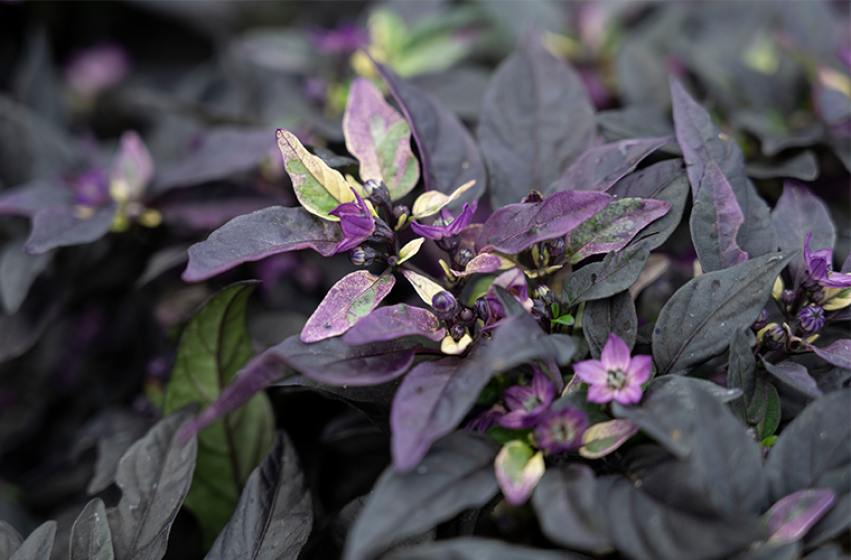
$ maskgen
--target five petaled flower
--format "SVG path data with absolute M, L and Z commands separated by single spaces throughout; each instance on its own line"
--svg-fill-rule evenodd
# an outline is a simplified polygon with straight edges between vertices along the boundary
M 815 280 L 819 285 L 830 288 L 847 288 L 851 287 L 851 274 L 838 273 L 833 271 L 832 266 L 832 249 L 823 249 L 815 251 L 811 251 L 809 243 L 813 232 L 809 232 L 806 239 L 804 256 L 807 270 L 813 280 Z
M 434 225 L 422 225 L 413 220 L 411 227 L 416 234 L 429 239 L 439 240 L 445 237 L 451 237 L 459 234 L 471 221 L 477 207 L 477 203 L 475 200 L 471 207 L 465 202 L 461 211 L 458 215 L 454 217 L 445 209 L 441 210 L 441 218 L 435 221 Z
M 538 447 L 550 454 L 554 454 L 574 450 L 582 446 L 582 435 L 589 426 L 585 412 L 581 410 L 567 406 L 561 409 L 549 412 L 540 419 L 533 432 L 534 440 Z
M 505 401 L 510 411 L 499 419 L 499 424 L 503 427 L 510 429 L 524 429 L 533 427 L 548 410 L 555 396 L 555 388 L 547 376 L 536 367 L 531 387 L 518 385 L 507 388 L 504 392 Z
M 604 404 L 615 400 L 622 404 L 635 404 L 642 398 L 642 384 L 649 379 L 652 367 L 652 360 L 650 356 L 639 355 L 631 358 L 629 348 L 623 340 L 613 333 L 609 337 L 601 354 L 601 360 L 588 360 L 574 364 L 573 368 L 576 375 L 583 381 L 590 385 L 587 397 L 587 401 Z
M 352 188 L 358 203 L 351 202 L 343 203 L 331 210 L 329 214 L 340 218 L 341 226 L 344 237 L 336 246 L 335 253 L 345 252 L 356 247 L 368 239 L 375 230 L 375 220 L 364 199 Z

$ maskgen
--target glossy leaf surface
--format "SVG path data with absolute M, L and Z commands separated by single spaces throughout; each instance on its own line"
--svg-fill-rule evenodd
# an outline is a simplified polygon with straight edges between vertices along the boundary
M 70 560 L 113 560 L 114 556 L 111 533 L 107 518 L 107 513 L 103 501 L 99 498 L 95 498 L 86 505 L 75 521 L 70 535 Z
M 783 249 L 799 249 L 803 251 L 808 233 L 812 232 L 810 243 L 810 250 L 833 249 L 836 237 L 835 229 L 829 211 L 824 202 L 814 195 L 809 189 L 795 182 L 785 181 L 783 191 L 772 213 L 772 218 L 777 229 L 779 245 Z M 804 266 L 804 258 L 801 254 L 790 262 L 790 268 L 795 278 Z
M 714 161 L 709 161 L 705 167 L 705 172 L 692 211 L 690 222 L 691 235 L 702 269 L 706 272 L 728 268 L 747 260 L 748 254 L 739 248 L 736 239 L 744 218 L 730 185 Z
M 393 306 L 380 307 L 359 321 L 343 336 L 343 340 L 346 344 L 357 345 L 396 339 L 408 335 L 419 335 L 434 341 L 440 341 L 446 335 L 445 328 L 441 327 L 437 317 L 428 310 L 399 303 Z
M 628 289 L 636 280 L 643 269 L 649 255 L 649 250 L 643 242 L 629 248 L 620 253 L 610 252 L 602 261 L 589 264 L 574 272 L 563 283 L 563 300 L 571 306 L 574 306 L 583 301 L 606 298 Z

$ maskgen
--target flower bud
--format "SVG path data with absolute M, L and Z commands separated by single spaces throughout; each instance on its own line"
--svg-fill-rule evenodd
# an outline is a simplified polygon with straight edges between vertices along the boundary
M 532 298 L 540 300 L 546 304 L 554 303 L 554 296 L 552 291 L 546 284 L 540 284 L 536 286 L 532 292 Z
M 464 326 L 470 326 L 474 324 L 478 318 L 476 310 L 470 307 L 463 306 L 456 316 L 460 324 Z
M 795 294 L 793 290 L 786 289 L 781 292 L 780 301 L 786 305 L 790 305 L 794 302 L 795 298 Z
M 383 181 L 380 182 L 373 179 L 365 181 L 364 188 L 365 192 L 368 193 L 367 199 L 375 205 L 378 206 L 385 206 L 389 207 L 391 203 L 391 197 L 388 189 L 386 185 Z
M 824 289 L 820 289 L 810 294 L 810 300 L 816 303 L 818 303 L 824 300 L 825 298 L 826 293 Z
M 393 232 L 381 218 L 375 218 L 375 229 L 372 235 L 366 240 L 371 243 L 381 243 L 393 241 L 394 236 Z
M 463 270 L 467 265 L 475 256 L 471 250 L 467 248 L 459 248 L 455 255 L 455 263 L 459 268 Z
M 349 252 L 349 261 L 356 266 L 369 266 L 373 264 L 376 252 L 374 249 L 362 245 L 357 247 L 356 247 Z
M 783 347 L 788 339 L 788 336 L 784 328 L 776 323 L 771 323 L 757 333 L 757 337 L 764 346 L 770 349 L 777 349 Z
M 436 245 L 442 250 L 448 253 L 455 251 L 458 247 L 460 243 L 460 238 L 456 235 L 452 235 L 436 240 Z
M 555 259 L 565 254 L 565 242 L 563 237 L 558 237 L 546 241 L 545 245 L 545 249 L 550 258 L 551 259 Z
M 767 310 L 763 309 L 756 321 L 750 326 L 753 331 L 759 331 L 768 324 L 769 318 L 769 314 Z
M 489 317 L 490 313 L 489 308 L 486 301 L 482 298 L 478 298 L 475 302 L 475 308 L 478 316 L 482 321 L 486 323 Z
M 394 217 L 398 220 L 402 218 L 402 217 L 406 217 L 410 215 L 410 210 L 407 206 L 403 205 L 398 205 L 393 208 L 393 213 Z
M 814 333 L 819 331 L 823 328 L 825 321 L 824 311 L 821 307 L 814 305 L 810 305 L 801 309 L 797 316 L 797 321 L 800 328 L 808 334 Z
M 449 329 L 449 333 L 452 338 L 457 342 L 463 338 L 467 333 L 466 328 L 459 324 L 455 324 Z
M 432 299 L 432 305 L 438 317 L 443 320 L 448 320 L 454 317 L 458 309 L 458 303 L 455 297 L 447 291 L 441 291 L 434 295 Z

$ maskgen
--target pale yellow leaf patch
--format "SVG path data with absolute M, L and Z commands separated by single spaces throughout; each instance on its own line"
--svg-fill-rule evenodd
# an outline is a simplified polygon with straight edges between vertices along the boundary
M 447 195 L 438 191 L 428 191 L 419 196 L 414 203 L 412 210 L 412 216 L 417 219 L 434 215 L 446 206 L 456 200 L 474 185 L 476 181 L 472 180 L 457 188 L 451 195 Z

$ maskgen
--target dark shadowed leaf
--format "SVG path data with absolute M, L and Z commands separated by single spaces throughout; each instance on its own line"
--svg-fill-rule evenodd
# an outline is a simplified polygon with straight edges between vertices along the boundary
M 629 418 L 666 448 L 648 444 L 636 446 L 628 451 L 625 460 L 631 479 L 639 482 L 641 488 L 657 500 L 696 515 L 753 521 L 764 511 L 769 503 L 760 447 L 745 431 L 742 424 L 724 404 L 693 379 L 681 377 L 668 377 L 655 380 L 640 407 L 614 406 L 615 416 Z M 679 452 L 675 457 L 667 451 Z
M 776 113 L 760 112 L 749 110 L 740 110 L 732 115 L 731 122 L 737 128 L 747 130 L 760 140 L 762 153 L 767 156 L 773 156 L 788 148 L 803 148 L 813 146 L 820 143 L 826 132 L 823 124 L 817 120 L 809 120 L 802 126 L 796 126 L 785 119 Z
M 851 524 L 851 493 L 847 493 L 838 497 L 829 512 L 810 529 L 804 539 L 807 546 L 818 546 L 838 536 L 847 530 Z M 847 560 L 847 556 L 843 556 L 841 560 Z
M 72 191 L 55 178 L 51 180 L 34 180 L 21 185 L 5 189 L 0 194 L 0 213 L 4 214 L 31 217 L 40 209 L 58 204 L 69 204 L 73 203 Z
M 476 180 L 475 185 L 448 209 L 458 211 L 464 201 L 471 202 L 478 199 L 484 194 L 487 183 L 487 173 L 476 143 L 471 134 L 454 114 L 441 105 L 436 98 L 401 79 L 388 66 L 376 64 L 377 69 L 387 85 L 410 125 L 422 164 L 422 175 L 426 191 L 435 190 L 448 195 L 471 180 Z
M 836 238 L 835 230 L 829 211 L 824 203 L 804 186 L 792 181 L 785 181 L 783 193 L 771 214 L 777 230 L 780 249 L 798 249 L 803 250 L 808 233 L 812 232 L 809 248 L 813 251 L 824 249 L 833 249 Z M 804 255 L 800 255 L 790 262 L 790 269 L 794 280 L 804 265 Z
M 567 364 L 576 348 L 573 338 L 566 335 L 546 335 L 530 314 L 524 312 L 508 318 L 495 330 L 493 339 L 479 341 L 470 354 L 464 359 L 449 357 L 433 362 L 425 362 L 413 368 L 403 380 L 394 398 L 391 414 L 391 452 L 396 469 L 405 472 L 416 466 L 434 441 L 451 432 L 473 406 L 482 390 L 493 376 L 535 359 L 554 358 L 559 365 Z
M 177 163 L 158 172 L 150 188 L 152 194 L 160 194 L 173 188 L 189 186 L 224 178 L 241 171 L 252 169 L 271 152 L 276 157 L 274 150 L 276 143 L 274 129 L 233 129 L 219 128 L 211 130 L 196 138 L 194 151 Z
M 32 297 L 25 301 L 19 310 L 13 315 L 0 314 L 0 363 L 22 355 L 35 344 L 60 311 L 62 306 L 60 301 L 51 301 L 47 298 Z
M 7 560 L 19 549 L 24 540 L 20 534 L 6 521 L 0 521 L 0 559 Z
M 317 308 L 308 319 L 300 335 L 301 341 L 307 343 L 313 343 L 343 334 L 355 325 L 357 321 L 371 313 L 389 293 L 395 283 L 395 277 L 389 269 L 378 277 L 365 270 L 356 271 L 348 274 L 332 286 Z
M 708 112 L 693 100 L 678 81 L 672 77 L 671 86 L 677 139 L 683 151 L 693 196 L 695 201 L 709 162 L 715 162 L 729 183 L 745 219 L 736 236 L 737 245 L 752 258 L 775 251 L 777 247 L 777 234 L 767 205 L 747 178 L 745 172 L 744 157 L 738 145 L 713 122 Z
M 482 248 L 490 246 L 495 250 L 508 254 L 519 253 L 539 241 L 562 237 L 605 208 L 612 199 L 608 195 L 601 193 L 573 191 L 559 192 L 538 203 L 524 203 L 512 204 L 500 208 L 490 216 L 482 226 L 477 239 L 477 247 Z
M 776 501 L 796 491 L 811 488 L 830 488 L 841 496 L 851 491 L 851 420 L 847 412 L 851 389 L 836 391 L 809 404 L 782 432 L 770 451 L 766 466 L 766 473 L 770 486 L 772 500 Z
M 727 374 L 727 387 L 731 389 L 741 389 L 743 398 L 732 401 L 731 407 L 743 420 L 749 421 L 747 410 L 757 391 L 756 362 L 752 349 L 756 342 L 755 336 L 749 328 L 745 327 L 736 330 L 731 338 L 729 349 L 729 356 Z
M 596 114 L 596 121 L 601 128 L 604 138 L 610 142 L 623 139 L 640 138 L 649 136 L 660 137 L 674 134 L 674 127 L 670 116 L 670 112 L 657 105 L 651 104 L 630 104 L 625 107 L 601 111 Z M 681 155 L 681 151 L 675 139 L 664 147 L 663 151 L 673 154 Z
M 624 341 L 631 351 L 635 343 L 637 331 L 637 318 L 635 306 L 629 291 L 624 291 L 607 298 L 592 300 L 587 303 L 582 320 L 583 332 L 588 343 L 593 358 L 598 359 L 610 334 L 614 333 Z
M 118 464 L 127 449 L 147 432 L 152 425 L 152 421 L 138 413 L 134 413 L 126 409 L 107 408 L 92 417 L 78 432 L 78 444 L 72 453 L 78 457 L 88 446 L 95 445 L 97 452 L 97 459 L 94 466 L 94 474 L 90 480 L 87 489 L 88 495 L 94 495 L 104 490 L 113 483 Z
M 573 69 L 546 50 L 536 32 L 528 31 L 522 41 L 520 47 L 497 67 L 483 98 L 477 135 L 491 171 L 490 203 L 495 208 L 518 202 L 532 189 L 542 192 L 561 176 L 582 153 L 593 145 L 596 129 L 593 109 L 580 78 Z
M 113 202 L 104 207 L 95 209 L 94 214 L 86 218 L 80 218 L 75 215 L 73 207 L 61 204 L 43 208 L 33 215 L 30 235 L 24 247 L 25 252 L 32 255 L 38 255 L 58 247 L 86 244 L 97 240 L 104 236 L 111 229 L 117 209 L 117 204 Z
M 609 194 L 621 198 L 633 197 L 648 198 L 669 203 L 671 207 L 666 214 L 646 227 L 636 236 L 636 240 L 647 240 L 649 249 L 652 250 L 663 244 L 680 224 L 689 192 L 688 178 L 681 159 L 676 159 L 660 162 L 630 174 L 619 181 L 609 190 Z
M 822 359 L 836 366 L 851 370 L 851 339 L 840 339 L 824 347 L 817 347 L 813 345 L 807 345 L 811 350 Z
M 776 162 L 751 161 L 746 167 L 747 176 L 757 179 L 792 178 L 807 181 L 814 181 L 819 176 L 819 167 L 817 158 L 813 150 L 807 150 L 799 154 Z
M 159 560 L 165 555 L 168 538 L 172 524 L 189 489 L 194 469 L 198 441 L 193 437 L 183 445 L 178 444 L 175 437 L 178 431 L 190 423 L 195 407 L 190 406 L 161 420 L 126 452 L 119 465 L 115 482 L 122 492 L 122 497 L 117 506 L 107 511 L 116 560 Z
M 293 336 L 266 351 L 264 354 L 280 361 L 296 371 L 322 383 L 338 386 L 351 386 L 375 385 L 389 381 L 403 374 L 409 368 L 420 345 L 415 339 L 407 338 L 377 342 L 354 346 L 347 344 L 339 337 L 327 339 L 317 343 L 307 344 L 301 341 L 298 336 Z
M 673 135 L 654 138 L 644 138 L 623 140 L 587 150 L 573 163 L 556 183 L 548 186 L 546 194 L 568 190 L 594 191 L 605 192 L 619 180 L 635 169 L 643 159 L 666 144 L 675 140 Z
M 771 535 L 767 542 L 770 543 L 783 544 L 797 541 L 804 537 L 812 526 L 821 519 L 834 503 L 836 496 L 831 489 L 807 489 L 792 494 L 783 498 L 773 505 L 764 515 L 762 519 L 767 525 Z
M 597 501 L 597 485 L 593 470 L 586 465 L 570 464 L 547 470 L 535 489 L 532 500 L 543 533 L 553 542 L 562 546 L 574 549 L 602 552 L 609 548 L 607 534 L 600 505 Z
M 284 432 L 280 432 L 277 441 L 261 464 L 251 473 L 233 516 L 217 538 L 205 560 L 229 560 L 237 558 L 250 558 L 258 560 L 295 560 L 308 537 L 313 523 L 313 514 L 311 497 L 293 445 Z
M 356 345 L 396 339 L 408 335 L 419 335 L 434 341 L 439 341 L 446 335 L 446 329 L 441 327 L 436 316 L 428 310 L 410 306 L 406 304 L 399 304 L 392 306 L 380 307 L 359 321 L 343 337 L 345 344 Z
M 404 538 L 420 533 L 468 508 L 483 506 L 499 491 L 493 469 L 493 462 L 499 450 L 498 444 L 490 438 L 468 431 L 458 431 L 436 443 L 416 470 L 405 474 L 397 473 L 391 465 L 381 475 L 349 533 L 343 558 L 347 560 L 369 560 Z
M 397 549 L 382 557 L 383 560 L 533 560 L 591 560 L 586 556 L 566 551 L 544 550 L 509 544 L 502 541 L 485 539 L 478 537 L 462 537 L 443 541 L 439 541 L 415 548 Z
M 203 408 L 208 407 L 219 398 L 223 390 L 252 357 L 251 343 L 245 324 L 246 304 L 258 282 L 242 282 L 223 289 L 208 299 L 189 321 L 183 332 L 165 397 L 163 413 L 168 415 L 191 403 L 198 403 Z M 210 546 L 232 514 L 243 486 L 252 470 L 259 464 L 273 441 L 274 417 L 267 395 L 259 392 L 238 409 L 207 427 L 198 434 L 199 451 L 193 482 L 185 501 L 186 507 L 193 511 L 201 526 L 206 546 Z
M 783 545 L 764 545 L 752 550 L 748 550 L 734 556 L 729 560 L 796 560 L 800 558 L 801 544 L 796 542 Z
M 706 360 L 724 351 L 729 343 L 728 332 L 750 326 L 763 308 L 778 274 L 798 252 L 784 251 L 755 258 L 727 269 L 703 274 L 685 284 L 668 301 L 662 309 L 657 320 L 653 335 L 653 354 L 659 375 L 686 373 Z
M 818 387 L 816 382 L 811 376 L 805 366 L 789 360 L 775 364 L 762 360 L 766 371 L 787 386 L 805 395 L 810 398 L 817 398 L 822 396 L 822 392 Z
M 71 531 L 70 544 L 70 560 L 113 560 L 114 556 L 111 533 L 104 504 L 100 498 L 95 498 L 86 505 L 75 521 Z
M 55 538 L 57 527 L 56 521 L 48 521 L 41 525 L 32 532 L 10 558 L 10 560 L 50 560 Z
M 606 255 L 602 261 L 587 265 L 568 276 L 563 285 L 563 298 L 570 306 L 574 306 L 583 301 L 606 298 L 628 289 L 637 279 L 643 268 L 649 256 L 649 250 L 643 241 L 619 253 L 613 251 Z
M 8 241 L 0 254 L 0 294 L 4 310 L 9 314 L 15 314 L 25 299 L 33 282 L 48 266 L 52 260 L 54 253 L 50 252 L 39 255 L 29 255 L 23 252 L 25 238 L 21 237 Z
M 690 220 L 691 237 L 702 268 L 706 272 L 728 268 L 747 260 L 748 254 L 741 250 L 736 241 L 737 234 L 744 220 L 743 216 L 730 185 L 713 160 L 705 165 L 705 174 L 692 209 Z
M 194 282 L 209 278 L 245 262 L 255 261 L 279 253 L 310 248 L 327 257 L 333 254 L 338 242 L 344 238 L 339 224 L 320 219 L 301 208 L 288 208 L 276 206 L 235 218 L 211 234 L 206 240 L 189 248 L 189 263 L 182 277 L 186 282 Z
M 191 245 L 182 243 L 165 247 L 155 252 L 149 257 L 144 271 L 135 282 L 134 287 L 139 288 L 154 280 L 167 271 L 187 262 L 188 256 L 187 251 Z
M 604 523 L 609 528 L 612 545 L 628 557 L 637 560 L 681 560 L 685 558 L 696 560 L 707 560 L 723 558 L 743 548 L 761 536 L 756 524 L 726 521 L 719 518 L 706 517 L 680 511 L 653 498 L 622 476 L 613 475 L 598 479 L 598 498 L 604 512 Z
M 612 201 L 602 210 L 568 233 L 565 242 L 566 255 L 570 257 L 570 264 L 576 264 L 588 256 L 621 250 L 646 226 L 665 215 L 670 210 L 670 204 L 662 201 L 640 198 L 625 198 Z

